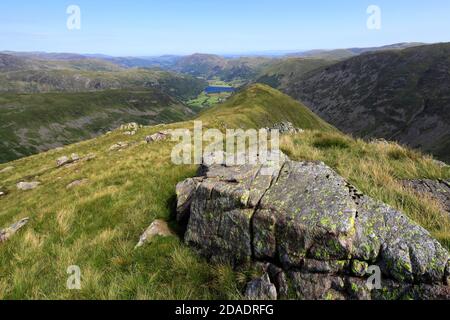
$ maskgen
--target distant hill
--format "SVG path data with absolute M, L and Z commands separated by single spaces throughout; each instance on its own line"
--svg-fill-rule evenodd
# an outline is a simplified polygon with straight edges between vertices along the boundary
M 341 60 L 345 59 L 365 53 L 370 52 L 374 52 L 390 50 L 400 50 L 408 48 L 417 46 L 424 45 L 423 43 L 398 43 L 396 44 L 388 45 L 379 47 L 357 48 L 338 49 L 330 50 L 313 50 L 302 52 L 290 54 L 288 56 L 311 58 L 331 60 Z
M 256 128 L 269 127 L 276 123 L 286 122 L 291 122 L 297 127 L 304 129 L 314 129 L 326 131 L 338 131 L 314 114 L 312 111 L 297 101 L 275 89 L 263 84 L 254 84 L 244 88 L 223 104 L 216 106 L 202 114 L 199 118 L 220 127 L 225 123 L 228 127 L 237 128 Z
M 261 69 L 274 61 L 272 58 L 260 57 L 225 58 L 217 55 L 203 54 L 195 54 L 193 55 L 183 57 L 176 62 L 176 64 L 171 68 L 176 71 L 207 79 L 218 78 L 225 81 L 229 81 L 242 80 L 247 81 L 255 77 L 259 73 Z
M 134 122 L 146 125 L 171 122 L 184 120 L 193 116 L 194 112 L 169 96 L 156 89 L 149 89 L 140 91 L 122 90 L 110 90 L 95 92 L 71 93 L 12 94 L 0 94 L 0 162 L 8 161 L 72 143 L 92 138 L 113 129 L 125 123 Z
M 302 101 L 325 120 L 346 132 L 367 138 L 375 137 L 398 141 L 434 154 L 444 160 L 450 162 L 450 43 L 409 48 L 402 50 L 392 50 L 366 54 L 326 67 L 321 68 L 306 75 L 303 79 L 290 83 L 285 92 Z
M 181 100 L 188 100 L 197 96 L 207 85 L 206 81 L 201 80 L 188 75 L 184 75 L 157 69 L 129 69 L 123 68 L 111 62 L 95 59 L 69 60 L 44 60 L 34 59 L 22 56 L 14 56 L 0 53 L 0 92 L 32 93 L 55 92 L 75 92 L 94 91 L 111 89 L 140 88 L 145 87 L 158 89 Z
M 331 60 L 308 58 L 296 58 L 292 57 L 278 60 L 262 70 L 254 82 L 266 84 L 272 87 L 280 90 L 284 90 L 289 87 L 291 83 L 295 83 L 304 77 L 308 73 L 319 68 L 327 66 L 337 62 L 338 61 Z

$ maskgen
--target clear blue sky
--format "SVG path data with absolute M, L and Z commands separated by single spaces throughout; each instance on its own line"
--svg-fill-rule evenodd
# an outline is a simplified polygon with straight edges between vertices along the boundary
M 47 0 L 0 0 L 0 50 L 100 53 L 115 55 L 187 54 L 196 52 L 215 53 L 239 53 L 272 50 L 296 50 L 374 46 L 402 42 L 417 41 L 430 43 L 450 41 L 450 0 L 429 0 L 425 1 L 407 0 L 315 0 L 311 1 L 295 0 L 228 0 L 224 1 L 208 0 L 76 0 L 69 1 Z M 368 5 L 376 4 L 381 8 L 382 30 L 369 30 L 366 26 Z M 65 9 L 73 3 L 81 8 L 81 30 L 67 30 L 66 23 L 68 16 Z

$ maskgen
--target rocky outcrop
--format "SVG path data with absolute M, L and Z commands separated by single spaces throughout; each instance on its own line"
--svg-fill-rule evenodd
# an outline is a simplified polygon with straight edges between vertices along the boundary
M 169 131 L 162 131 L 146 137 L 146 141 L 147 143 L 151 143 L 161 141 L 163 141 L 169 138 L 170 134 Z
M 68 164 L 79 161 L 80 159 L 79 155 L 75 153 L 73 153 L 70 157 L 66 156 L 63 156 L 57 159 L 56 162 L 57 167 L 61 167 Z
M 396 299 L 412 297 L 420 299 L 450 298 L 450 288 L 445 284 L 448 273 L 449 253 L 424 229 L 396 210 L 359 192 L 329 167 L 322 163 L 296 162 L 285 159 L 280 167 L 269 176 L 263 174 L 263 165 L 248 165 L 229 167 L 218 165 L 202 167 L 202 176 L 181 182 L 177 187 L 177 220 L 188 222 L 184 241 L 211 261 L 229 263 L 236 267 L 258 263 L 263 264 L 272 284 L 276 287 L 278 298 L 313 299 Z M 378 276 L 380 270 L 381 288 L 369 284 L 372 276 Z M 260 282 L 249 286 L 252 292 L 267 291 Z
M 110 147 L 109 150 L 112 151 L 122 150 L 128 147 L 129 145 L 128 143 L 124 142 L 119 142 L 115 144 Z
M 266 130 L 270 131 L 274 130 L 278 130 L 280 134 L 294 134 L 301 133 L 305 130 L 298 128 L 297 128 L 290 122 L 281 122 L 283 123 L 279 123 L 275 124 L 272 128 L 266 128 Z
M 0 230 L 0 243 L 4 242 L 8 240 L 21 229 L 29 222 L 29 218 L 25 218 L 7 228 L 6 229 Z
M 450 214 L 450 181 L 438 180 L 433 180 L 425 179 L 423 180 L 403 180 L 402 183 L 404 186 L 413 190 L 420 194 L 424 194 L 439 202 L 444 210 Z

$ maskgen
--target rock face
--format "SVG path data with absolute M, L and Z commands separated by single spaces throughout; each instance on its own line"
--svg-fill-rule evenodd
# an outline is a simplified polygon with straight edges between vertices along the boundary
M 29 218 L 25 218 L 7 228 L 6 229 L 0 230 L 0 243 L 4 242 L 8 240 L 16 233 L 22 228 L 29 222 Z
M 425 194 L 438 201 L 442 206 L 444 210 L 450 214 L 450 181 L 446 181 L 440 180 L 436 181 L 427 179 L 425 180 L 406 180 L 402 181 L 403 185 L 408 188 L 412 189 L 419 193 Z
M 136 248 L 141 247 L 145 244 L 152 241 L 156 236 L 166 237 L 169 236 L 173 235 L 173 233 L 170 229 L 165 221 L 161 220 L 155 220 L 145 232 L 141 236 Z
M 277 291 L 275 285 L 271 283 L 269 276 L 266 273 L 263 277 L 254 280 L 249 283 L 246 288 L 245 297 L 250 300 L 277 300 Z
M 248 165 L 229 167 L 218 165 L 201 168 L 202 176 L 182 182 L 177 186 L 178 204 L 178 221 L 187 221 L 187 229 L 184 240 L 189 245 L 198 250 L 200 254 L 214 262 L 225 262 L 237 266 L 258 263 L 266 263 L 271 283 L 276 286 L 279 298 L 310 299 L 396 299 L 412 297 L 419 299 L 450 298 L 450 288 L 445 285 L 449 254 L 427 231 L 410 220 L 405 215 L 382 203 L 363 195 L 323 163 L 294 162 L 286 158 L 272 176 L 262 175 L 262 165 Z M 381 271 L 381 289 L 366 285 L 370 276 L 377 270 Z M 248 287 L 262 287 L 254 284 Z

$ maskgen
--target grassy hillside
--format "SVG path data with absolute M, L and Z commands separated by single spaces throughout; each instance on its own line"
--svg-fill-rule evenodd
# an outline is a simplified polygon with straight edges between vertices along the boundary
M 239 128 L 254 128 L 269 127 L 273 124 L 287 121 L 291 122 L 297 127 L 305 129 L 319 129 L 327 131 L 337 130 L 318 117 L 307 108 L 288 96 L 268 86 L 261 84 L 255 84 L 243 89 L 223 104 L 215 107 L 201 114 L 200 119 L 206 121 L 216 127 L 222 128 L 226 127 Z
M 212 264 L 200 258 L 182 243 L 179 236 L 160 239 L 137 250 L 133 249 L 142 233 L 155 218 L 166 219 L 176 231 L 181 232 L 173 218 L 176 183 L 195 174 L 197 168 L 193 166 L 174 166 L 169 159 L 174 143 L 169 141 L 147 144 L 143 142 L 145 136 L 163 129 L 192 127 L 192 122 L 144 128 L 134 137 L 125 136 L 120 131 L 66 147 L 62 150 L 43 153 L 0 166 L 0 171 L 7 166 L 15 166 L 12 171 L 0 173 L 0 181 L 9 193 L 0 200 L 0 227 L 6 226 L 24 217 L 31 217 L 30 223 L 10 240 L 0 246 L 0 299 L 34 298 L 38 299 L 63 298 L 85 299 L 239 299 L 241 290 L 252 274 L 244 269 L 234 273 L 229 266 Z M 347 137 L 334 130 L 277 91 L 261 85 L 254 85 L 238 93 L 227 103 L 200 116 L 207 126 L 215 126 L 218 122 L 228 127 L 242 126 L 259 128 L 284 120 L 313 129 L 296 136 L 285 136 L 282 141 L 283 150 L 295 159 L 322 160 L 333 167 L 368 194 L 391 204 L 419 222 L 450 248 L 450 224 L 433 201 L 416 195 L 402 188 L 398 181 L 402 178 L 450 178 L 450 172 L 435 165 L 431 158 L 393 144 L 371 144 Z M 90 162 L 81 162 L 69 167 L 56 168 L 55 159 L 76 151 L 81 157 L 92 152 L 98 156 Z M 66 290 L 67 269 L 71 265 L 79 265 L 82 275 L 82 291 Z M 37 180 L 43 183 L 36 189 L 25 193 L 15 189 L 16 182 Z M 109 151 L 110 146 L 120 141 L 129 142 L 130 146 L 121 151 Z M 70 190 L 65 188 L 73 180 L 88 179 L 85 184 Z M 235 116 L 239 110 L 246 113 Z
M 179 121 L 193 116 L 193 111 L 167 95 L 155 89 L 144 89 L 140 90 L 111 90 L 95 92 L 71 93 L 15 94 L 0 94 L 0 155 L 0 163 L 94 137 L 109 130 L 116 128 L 125 122 L 137 122 L 144 125 Z
M 13 71 L 0 73 L 0 92 L 29 93 L 60 92 L 74 92 L 97 91 L 111 89 L 132 89 L 139 87 L 156 88 L 172 96 L 182 100 L 188 100 L 195 97 L 202 92 L 207 85 L 207 82 L 190 76 L 172 73 L 160 70 L 136 69 L 103 70 L 100 65 L 90 66 L 86 65 L 80 66 L 71 61 L 70 68 L 65 69 L 57 67 L 53 69 L 25 70 Z M 85 64 L 90 60 L 83 60 Z M 96 70 L 85 70 L 92 68 Z
M 450 161 L 450 71 L 450 44 L 446 43 L 406 49 L 365 54 L 312 72 L 298 81 L 292 81 L 284 91 L 290 95 L 302 101 L 324 119 L 343 131 L 367 138 L 376 137 L 397 141 L 433 154 L 445 161 Z
M 254 82 L 263 83 L 280 90 L 285 90 L 289 88 L 290 84 L 298 82 L 301 79 L 308 73 L 323 67 L 331 65 L 337 62 L 336 60 L 315 59 L 309 58 L 286 58 L 272 64 L 264 69 Z
M 196 54 L 180 58 L 170 69 L 197 77 L 201 77 L 207 79 L 218 79 L 229 82 L 244 83 L 255 78 L 262 69 L 275 61 L 274 59 L 262 57 L 225 58 L 217 55 L 203 54 Z

